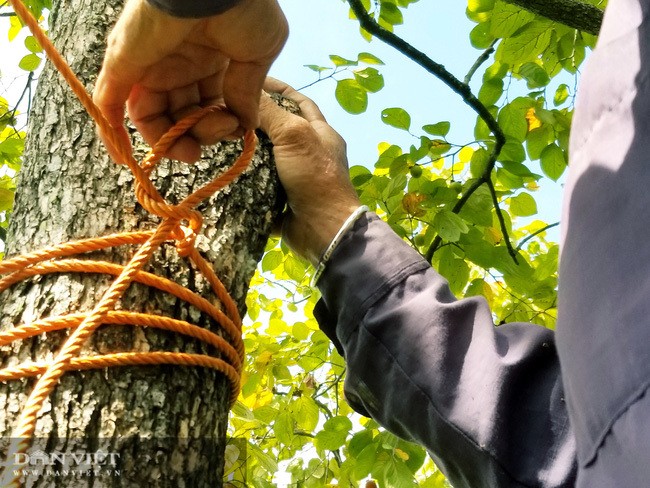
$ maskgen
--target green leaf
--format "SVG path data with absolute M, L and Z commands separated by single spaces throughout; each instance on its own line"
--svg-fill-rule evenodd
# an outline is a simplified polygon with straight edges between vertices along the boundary
M 558 106 L 562 104 L 566 101 L 569 96 L 569 89 L 568 85 L 564 84 L 560 84 L 556 90 L 554 97 L 554 106 Z
M 289 278 L 295 281 L 300 282 L 304 279 L 306 272 L 306 266 L 304 262 L 297 258 L 292 254 L 288 254 L 284 262 L 284 269 Z
M 519 163 L 524 161 L 526 157 L 524 147 L 520 142 L 516 141 L 510 139 L 505 143 L 500 152 L 498 157 L 498 161 L 505 162 L 514 162 Z
M 552 126 L 544 125 L 531 131 L 527 134 L 526 141 L 527 148 L 530 159 L 533 160 L 539 159 L 543 150 L 552 142 L 554 136 Z
M 491 34 L 490 30 L 489 23 L 480 23 L 475 26 L 470 32 L 469 36 L 471 45 L 477 49 L 487 49 L 491 44 L 494 40 L 494 36 Z
M 477 13 L 487 12 L 493 9 L 495 4 L 495 0 L 468 0 L 468 5 L 467 7 L 469 11 Z
M 531 22 L 517 31 L 512 37 L 506 38 L 503 42 L 499 44 L 495 57 L 498 61 L 512 65 L 518 65 L 535 59 L 548 47 L 553 31 L 551 21 L 538 20 Z
M 329 55 L 330 59 L 334 64 L 334 65 L 338 67 L 353 66 L 357 66 L 358 62 L 356 61 L 347 59 L 337 55 Z
M 550 82 L 550 78 L 546 71 L 537 63 L 529 62 L 522 65 L 519 70 L 520 76 L 527 80 L 527 85 L 529 89 L 532 89 L 546 86 Z
M 480 178 L 486 170 L 489 159 L 489 154 L 487 150 L 483 148 L 478 148 L 472 155 L 470 162 L 470 170 L 472 177 L 476 178 Z
M 450 129 L 450 122 L 446 121 L 442 121 L 444 122 L 439 122 L 435 124 L 429 124 L 422 127 L 424 131 L 431 135 L 436 135 L 444 137 L 447 135 Z
M 351 181 L 356 189 L 361 187 L 370 180 L 373 176 L 369 169 L 364 166 L 356 165 L 350 168 L 349 172 Z
M 368 101 L 367 90 L 362 87 L 355 79 L 344 79 L 337 82 L 335 93 L 336 99 L 343 109 L 352 114 L 358 114 L 362 113 L 367 109 Z
M 524 217 L 533 215 L 537 213 L 537 205 L 533 197 L 529 193 L 523 192 L 518 195 L 510 199 L 510 210 L 514 216 L 519 216 Z
M 274 423 L 273 428 L 275 434 L 278 441 L 285 445 L 289 445 L 292 443 L 294 436 L 294 425 L 293 418 L 287 410 L 283 412 L 279 413 Z
M 325 67 L 317 65 L 310 64 L 308 65 L 303 65 L 303 66 L 308 68 L 311 70 L 319 73 L 325 71 L 333 69 L 331 68 Z
M 411 472 L 404 462 L 393 457 L 389 462 L 384 465 L 384 470 L 383 474 L 385 482 L 384 484 L 392 488 L 416 488 L 418 486 Z
M 299 428 L 307 432 L 311 432 L 317 427 L 319 419 L 319 409 L 317 403 L 310 397 L 306 396 L 302 396 L 295 401 L 291 409 L 294 417 Z
M 314 444 L 318 449 L 327 450 L 336 450 L 343 446 L 348 435 L 352 427 L 352 423 L 349 418 L 342 416 L 336 416 L 325 422 L 323 430 L 317 433 L 314 439 Z
M 384 21 L 390 25 L 398 25 L 403 23 L 403 16 L 401 12 L 398 7 L 394 4 L 386 1 L 382 1 L 380 9 L 380 19 Z
M 21 69 L 27 71 L 33 71 L 37 69 L 41 62 L 41 58 L 37 55 L 33 53 L 24 56 L 20 61 L 18 65 Z
M 272 250 L 267 252 L 264 256 L 262 260 L 261 266 L 263 271 L 271 271 L 279 267 L 282 263 L 284 258 L 284 254 L 279 250 Z
M 404 109 L 400 108 L 387 108 L 382 111 L 381 116 L 383 122 L 388 125 L 401 129 L 408 131 L 410 127 L 411 122 L 411 118 L 409 114 Z
M 364 448 L 356 457 L 356 462 L 354 465 L 353 472 L 356 479 L 361 479 L 367 477 L 371 472 L 377 458 L 378 451 L 378 447 L 374 442 Z
M 367 64 L 382 65 L 384 64 L 382 60 L 370 53 L 364 52 L 358 54 L 358 62 L 361 62 Z
M 503 93 L 503 79 L 493 78 L 483 83 L 479 91 L 478 97 L 481 102 L 485 105 L 494 105 L 501 97 Z
M 577 31 L 573 31 L 563 35 L 558 44 L 558 54 L 561 63 L 564 68 L 571 73 L 575 73 L 585 57 L 585 48 L 582 36 Z
M 445 247 L 440 255 L 440 262 L 438 268 L 440 274 L 448 280 L 450 289 L 456 296 L 460 295 L 467 284 L 470 272 L 469 268 L 463 259 L 455 257 L 449 247 Z
M 557 181 L 564 171 L 567 165 L 566 160 L 565 153 L 557 144 L 553 143 L 547 146 L 541 153 L 540 158 L 542 171 L 550 178 L 555 181 Z
M 525 140 L 528 129 L 528 124 L 526 118 L 526 112 L 533 104 L 533 100 L 523 97 L 519 97 L 503 107 L 499 112 L 497 120 L 504 133 L 521 142 Z
M 500 0 L 495 3 L 492 13 L 490 24 L 490 31 L 493 36 L 503 38 L 510 37 L 522 27 L 530 22 L 535 18 L 534 14 L 515 5 Z
M 348 451 L 351 456 L 356 457 L 369 445 L 373 442 L 373 434 L 371 430 L 365 429 L 353 435 L 348 445 Z
M 278 469 L 278 465 L 274 458 L 267 454 L 254 443 L 250 442 L 247 445 L 247 449 L 249 449 L 251 454 L 268 473 L 273 474 L 277 473 Z
M 358 70 L 354 72 L 354 76 L 357 82 L 364 88 L 369 92 L 374 93 L 380 90 L 384 87 L 384 80 L 383 76 L 379 73 L 377 69 L 370 67 L 368 67 L 362 70 Z
M 461 217 L 447 209 L 444 209 L 439 212 L 436 215 L 433 223 L 434 227 L 442 239 L 449 242 L 457 242 L 460 238 L 461 234 L 466 233 L 469 229 L 467 225 Z
M 32 36 L 27 36 L 24 42 L 25 46 L 30 52 L 35 53 L 40 53 L 42 52 L 42 48 L 36 39 Z

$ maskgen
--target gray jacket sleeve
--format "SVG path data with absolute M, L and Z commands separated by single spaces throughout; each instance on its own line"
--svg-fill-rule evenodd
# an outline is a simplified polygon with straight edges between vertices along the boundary
M 174 16 L 188 18 L 197 18 L 220 14 L 237 4 L 242 0 L 147 0 L 150 4 Z
M 319 283 L 322 295 L 315 312 L 320 325 L 346 359 L 348 370 L 345 387 L 347 400 L 358 412 L 372 417 L 395 434 L 425 446 L 438 466 L 455 487 L 568 487 L 574 485 L 576 469 L 574 436 L 568 421 L 553 331 L 531 324 L 511 323 L 495 327 L 488 305 L 481 296 L 458 300 L 451 294 L 445 280 L 374 214 L 366 214 L 346 235 L 335 251 Z

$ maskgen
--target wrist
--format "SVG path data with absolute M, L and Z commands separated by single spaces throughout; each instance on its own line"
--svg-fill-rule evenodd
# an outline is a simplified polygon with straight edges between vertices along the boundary
M 356 222 L 358 220 L 369 211 L 369 207 L 366 205 L 361 205 L 352 212 L 339 229 L 321 256 L 316 267 L 310 283 L 312 287 L 316 286 L 332 255 L 346 234 L 352 229 Z
M 289 247 L 315 267 L 317 267 L 325 252 L 348 219 L 361 205 L 356 198 L 349 201 L 330 205 L 326 208 L 320 207 L 312 212 L 294 213 L 290 219 L 284 221 L 283 237 L 288 241 Z

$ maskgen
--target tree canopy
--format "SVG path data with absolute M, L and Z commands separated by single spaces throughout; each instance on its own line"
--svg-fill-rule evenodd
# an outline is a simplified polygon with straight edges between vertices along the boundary
M 527 2 L 511 0 L 468 0 L 466 15 L 474 23 L 466 38 L 477 52 L 462 75 L 452 74 L 425 52 L 436 52 L 429 46 L 413 46 L 406 41 L 409 25 L 403 14 L 415 0 L 348 0 L 351 18 L 359 23 L 359 36 L 379 39 L 404 55 L 403 62 L 421 65 L 423 77 L 436 77 L 448 85 L 448 96 L 460 96 L 475 114 L 474 130 L 461 140 L 448 138 L 452 123 L 427 113 L 430 122 L 417 128 L 399 100 L 381 112 L 382 122 L 411 135 L 413 143 L 407 146 L 380 141 L 375 167 L 351 166 L 350 177 L 362 200 L 442 274 L 458 297 L 481 295 L 489 302 L 496 324 L 518 321 L 555 327 L 559 246 L 548 232 L 559 224 L 537 218 L 539 189 L 563 176 L 568 163 L 568 143 L 580 65 L 595 44 L 605 0 Z M 227 473 L 235 486 L 244 466 L 249 482 L 258 487 L 275 486 L 280 470 L 289 473 L 291 486 L 354 486 L 373 478 L 381 487 L 449 486 L 422 448 L 393 436 L 375 423 L 354 413 L 342 397 L 345 363 L 319 328 L 312 314 L 319 293 L 309 286 L 310 269 L 276 240 L 270 240 L 249 294 L 245 337 L 248 359 L 241 395 L 232 412 L 229 436 L 246 441 L 234 443 L 227 452 Z M 20 99 L 0 99 L 0 239 L 4 241 L 26 134 L 17 107 L 30 96 L 34 72 L 42 62 L 40 48 L 30 36 L 26 38 L 19 66 L 30 74 Z M 310 65 L 316 79 L 332 76 L 336 80 L 334 95 L 342 108 L 352 114 L 364 114 L 370 97 L 384 87 L 383 62 L 369 49 L 349 59 L 333 54 L 328 66 Z M 13 40 L 22 27 L 6 6 L 0 3 L 0 15 L 9 17 L 8 38 Z M 28 0 L 28 5 L 38 16 L 49 8 L 49 0 Z M 469 83 L 479 78 L 480 88 L 473 92 Z

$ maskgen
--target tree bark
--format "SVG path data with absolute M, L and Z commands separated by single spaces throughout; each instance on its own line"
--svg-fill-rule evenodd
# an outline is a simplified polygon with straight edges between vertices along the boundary
M 505 2 L 510 3 L 551 20 L 565 25 L 597 36 L 599 32 L 603 17 L 603 11 L 595 6 L 581 1 L 573 0 L 504 0 Z
M 112 453 L 116 471 L 105 470 L 72 478 L 45 472 L 25 480 L 25 486 L 108 486 L 216 487 L 221 485 L 229 399 L 229 382 L 216 371 L 196 367 L 144 366 L 66 373 L 40 412 L 34 444 L 47 453 Z M 133 195 L 133 179 L 127 168 L 111 163 L 99 142 L 92 122 L 49 63 L 40 76 L 8 240 L 8 257 L 72 239 L 98 236 L 123 231 L 154 229 L 159 220 L 143 211 Z M 280 205 L 277 180 L 270 154 L 270 143 L 262 142 L 249 171 L 199 208 L 205 217 L 202 235 L 197 240 L 197 247 L 212 264 L 244 315 L 247 289 Z M 45 276 L 18 284 L 0 296 L 0 330 L 43 317 L 90 310 L 112 279 L 108 276 L 70 273 Z M 122 6 L 121 0 L 55 0 L 50 14 L 50 36 L 86 86 L 91 87 L 101 62 L 106 34 Z M 195 166 L 163 161 L 153 175 L 157 187 L 167 200 L 176 203 L 231 165 L 241 149 L 239 142 L 219 144 Z M 104 325 L 93 335 L 82 354 L 156 350 L 210 353 L 204 346 L 174 334 L 139 327 Z M 220 334 L 220 326 L 174 297 L 140 285 L 133 285 L 119 304 L 123 309 L 164 315 L 188 321 Z M 61 332 L 13 343 L 0 350 L 1 367 L 52 358 L 69 333 Z M 172 244 L 163 246 L 146 270 L 171 279 L 207 297 L 207 283 L 179 256 Z M 0 384 L 0 430 L 6 455 L 6 443 L 34 382 L 23 380 Z M 127 246 L 93 254 L 93 258 L 125 264 L 134 249 Z M 143 143 L 135 141 L 137 152 L 144 153 Z

